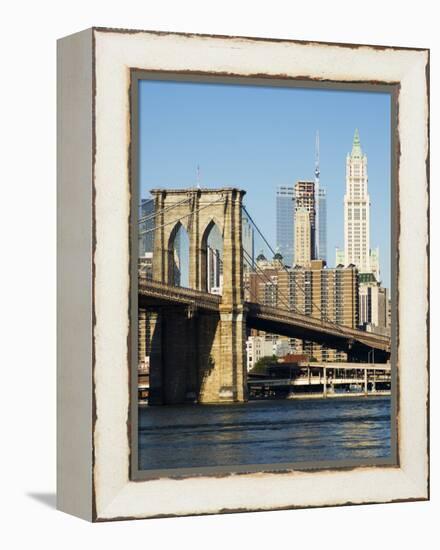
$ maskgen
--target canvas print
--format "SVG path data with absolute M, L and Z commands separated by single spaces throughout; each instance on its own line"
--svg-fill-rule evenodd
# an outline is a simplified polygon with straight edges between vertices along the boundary
M 135 261 L 137 328 L 137 359 L 133 371 L 136 387 L 137 459 L 139 473 L 231 472 L 396 463 L 394 358 L 392 352 L 392 314 L 396 281 L 391 263 L 393 255 L 392 94 L 385 91 L 235 83 L 165 80 L 144 77 L 136 81 L 137 169 L 133 182 L 136 197 L 134 257 Z

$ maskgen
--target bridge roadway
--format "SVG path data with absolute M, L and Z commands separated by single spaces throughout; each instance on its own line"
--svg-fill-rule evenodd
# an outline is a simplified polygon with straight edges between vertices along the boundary
M 244 306 L 246 314 L 246 323 L 248 327 L 275 334 L 312 341 L 327 345 L 336 349 L 345 350 L 353 348 L 361 349 L 366 353 L 371 349 L 382 353 L 381 359 L 389 355 L 391 348 L 390 337 L 379 335 L 320 320 L 310 316 L 300 314 L 283 309 L 245 301 Z M 148 307 L 174 305 L 183 305 L 195 310 L 200 309 L 218 313 L 221 300 L 221 296 L 191 289 L 173 286 L 141 277 L 138 284 L 139 304 Z

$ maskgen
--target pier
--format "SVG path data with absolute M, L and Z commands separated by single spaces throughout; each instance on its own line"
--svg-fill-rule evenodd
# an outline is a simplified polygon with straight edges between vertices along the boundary
M 288 376 L 285 368 L 282 377 L 278 377 L 272 370 L 272 376 L 253 376 L 248 378 L 248 389 L 250 398 L 288 398 L 315 397 L 330 398 L 337 397 L 379 395 L 389 395 L 391 388 L 391 363 L 350 363 L 336 362 L 334 363 L 300 363 L 288 369 Z

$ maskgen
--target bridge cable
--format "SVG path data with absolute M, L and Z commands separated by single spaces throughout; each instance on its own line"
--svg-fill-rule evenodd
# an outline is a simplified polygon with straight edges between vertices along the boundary
M 189 202 L 193 199 L 190 197 L 188 197 L 183 200 L 176 203 L 171 204 L 168 206 L 161 209 L 157 210 L 152 213 L 142 217 L 138 219 L 138 223 L 144 223 L 158 216 L 158 215 L 170 210 L 184 203 Z
M 271 252 L 275 255 L 275 252 L 253 219 L 244 205 L 242 207 L 249 219 L 256 229 Z M 330 324 L 333 324 L 342 334 L 346 334 L 337 322 L 330 320 L 325 313 L 324 314 L 322 310 L 312 299 L 312 304 L 320 313 L 324 320 Z M 302 293 L 306 296 L 306 292 L 304 288 L 294 279 L 295 285 L 300 289 Z M 282 264 L 282 268 L 288 273 L 290 274 L 290 272 L 284 264 Z
M 277 293 L 277 298 L 279 294 L 281 297 L 286 296 L 281 293 L 279 293 L 279 290 L 276 284 L 268 278 L 268 277 L 264 272 L 263 274 L 266 278 L 267 282 L 276 289 Z M 283 302 L 285 301 L 280 300 L 286 307 L 286 311 L 291 311 L 291 309 L 288 304 L 288 301 Z M 257 305 L 258 303 L 258 297 L 249 289 L 248 289 L 251 294 L 253 295 L 256 300 Z M 252 269 L 252 264 L 247 259 L 243 257 L 243 258 Z M 223 259 L 219 258 L 218 258 L 221 264 L 224 265 Z M 242 249 L 250 258 L 250 256 L 244 248 Z M 261 276 L 258 274 L 256 274 L 260 279 L 261 281 Z M 261 272 L 261 268 L 257 268 L 260 269 Z
M 280 292 L 279 285 L 272 281 L 269 277 L 258 265 L 252 266 L 251 262 L 245 258 L 244 258 L 247 263 L 251 268 L 260 270 L 261 275 L 255 271 L 254 273 L 260 278 L 260 282 L 264 276 L 267 283 L 271 285 L 276 289 L 277 297 L 281 297 L 281 301 L 286 308 L 286 310 L 290 312 L 293 307 L 294 313 L 301 314 L 294 305 L 291 307 L 289 299 L 284 293 Z M 243 251 L 250 259 L 251 257 L 247 251 L 244 248 Z M 266 284 L 264 280 L 263 279 L 263 283 Z
M 221 198 L 204 205 L 188 213 L 183 215 L 178 218 L 151 229 L 146 230 L 143 234 L 150 233 L 157 230 L 169 225 L 173 224 L 183 219 L 191 216 L 195 213 L 203 210 L 211 206 L 220 202 L 225 202 L 225 200 L 222 196 Z

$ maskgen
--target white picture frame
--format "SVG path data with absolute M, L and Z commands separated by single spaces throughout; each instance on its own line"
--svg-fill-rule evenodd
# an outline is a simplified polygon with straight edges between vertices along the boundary
M 152 32 L 93 28 L 59 40 L 58 47 L 58 492 L 58 509 L 91 521 L 143 518 L 429 499 L 429 435 L 428 430 L 429 374 L 428 214 L 429 202 L 429 50 L 400 48 Z M 313 471 L 257 472 L 187 476 L 184 480 L 165 476 L 148 480 L 132 480 L 130 473 L 130 184 L 130 77 L 132 69 L 185 74 L 206 74 L 230 77 L 277 79 L 300 79 L 323 83 L 394 84 L 398 90 L 396 167 L 398 187 L 396 209 L 398 294 L 394 340 L 397 370 L 397 405 L 398 465 L 328 469 Z

